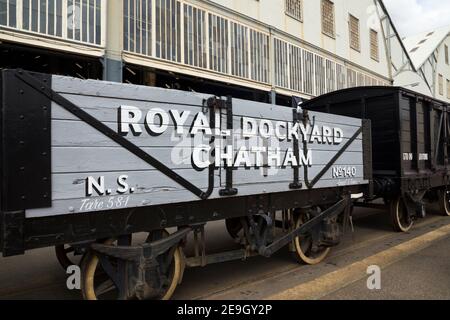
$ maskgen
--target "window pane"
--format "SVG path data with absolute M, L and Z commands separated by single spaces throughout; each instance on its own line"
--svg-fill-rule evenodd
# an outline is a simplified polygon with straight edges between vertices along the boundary
M 329 0 L 322 0 L 322 29 L 323 33 L 332 37 L 336 36 L 335 35 L 334 16 L 334 3 Z
M 81 13 L 82 11 L 81 2 L 80 0 L 76 0 L 74 1 L 73 14 L 72 12 L 74 21 L 72 27 L 74 31 L 74 39 L 77 40 L 81 40 Z
M 7 1 L 5 0 L 0 0 L 0 25 L 7 25 Z
M 287 43 L 278 39 L 274 39 L 275 51 L 275 60 L 276 62 L 275 67 L 276 85 L 280 87 L 288 88 L 289 86 L 288 67 L 287 69 L 288 64 L 288 60 Z
M 350 43 L 350 47 L 358 51 L 360 50 L 360 24 L 359 19 L 355 18 L 354 16 L 350 15 L 349 21 Z
M 179 1 L 171 0 L 156 0 L 156 57 L 178 62 L 181 62 L 181 57 L 180 53 L 181 49 L 180 38 L 181 40 L 180 22 L 181 6 Z
M 290 75 L 290 88 L 293 90 L 298 91 L 302 91 L 302 55 L 301 48 L 291 45 L 289 45 L 289 53 Z
M 37 32 L 38 32 L 38 12 L 39 14 L 38 7 L 39 4 L 38 0 L 32 0 L 32 8 L 31 19 L 32 21 L 31 26 L 31 30 Z
M 56 35 L 60 37 L 62 36 L 62 1 L 60 1 L 56 0 Z
M 247 34 L 248 28 L 239 24 L 232 22 L 230 23 L 231 29 L 231 59 L 232 63 L 231 68 L 231 73 L 236 76 L 248 78 L 248 39 Z
M 100 45 L 102 40 L 101 26 L 102 26 L 101 7 L 101 2 L 100 0 L 96 0 L 96 34 L 95 36 L 96 40 L 96 44 Z
M 68 8 L 67 9 L 67 37 L 70 39 L 74 39 L 74 0 L 68 0 L 67 3 Z
M 48 0 L 48 34 L 51 35 L 55 35 L 55 0 Z
M 371 58 L 377 61 L 379 60 L 379 52 L 378 37 L 378 33 L 374 30 L 370 30 L 370 37 L 371 53 Z
M 140 53 L 141 53 L 141 26 L 140 21 L 141 23 L 141 0 L 135 0 L 135 31 L 136 35 L 135 40 L 135 52 Z
M 302 0 L 286 0 L 286 14 L 300 21 L 302 21 Z
M 266 35 L 253 30 L 250 30 L 250 51 L 251 61 L 250 59 L 251 67 L 251 78 L 257 81 L 267 83 L 268 81 L 268 52 L 269 48 L 268 45 L 269 41 L 269 37 Z
M 226 73 L 228 72 L 228 21 L 225 19 L 211 14 L 209 15 L 210 53 L 210 64 L 209 68 L 215 71 Z
M 88 38 L 90 43 L 95 43 L 95 0 L 89 0 L 88 3 L 88 11 L 89 15 L 88 20 L 88 27 L 89 25 L 88 32 Z
M 25 30 L 29 30 L 30 26 L 29 15 L 30 17 L 30 0 L 23 0 L 23 8 L 22 21 L 23 19 L 22 25 Z
M 87 24 L 87 16 L 88 10 L 87 1 L 89 0 L 82 0 L 82 12 L 81 10 L 82 16 L 82 26 L 81 24 L 82 32 L 82 41 L 87 42 L 88 39 L 87 38 L 88 31 Z
M 9 0 L 9 9 L 8 13 L 9 17 L 9 26 L 15 28 L 16 26 L 16 2 L 18 1 L 14 0 Z
M 39 31 L 44 34 L 47 33 L 47 28 L 46 30 L 47 24 L 47 12 L 46 1 L 44 0 L 40 0 L 40 26 Z

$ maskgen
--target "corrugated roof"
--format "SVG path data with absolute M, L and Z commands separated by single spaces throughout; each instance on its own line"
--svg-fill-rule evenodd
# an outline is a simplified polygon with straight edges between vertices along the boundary
M 423 66 L 423 65 L 450 33 L 450 26 L 446 26 L 432 31 L 426 32 L 413 36 L 402 39 L 416 68 L 418 69 Z

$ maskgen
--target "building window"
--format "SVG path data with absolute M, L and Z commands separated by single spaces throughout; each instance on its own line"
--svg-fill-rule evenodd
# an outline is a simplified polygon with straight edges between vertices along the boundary
M 439 95 L 444 95 L 444 90 L 443 75 L 441 74 L 439 74 L 438 79 L 439 77 L 438 81 L 439 89 Z
M 338 64 L 336 66 L 337 90 L 341 90 L 346 88 L 346 79 L 345 66 Z
M 347 84 L 349 88 L 356 87 L 357 85 L 357 72 L 351 69 L 347 69 Z
M 74 40 L 96 44 L 100 44 L 101 40 L 101 0 L 92 1 L 84 0 L 67 0 L 67 38 Z M 42 4 L 46 1 L 40 0 L 39 16 L 40 14 L 39 23 L 39 32 L 50 34 L 54 33 L 59 36 L 60 32 L 60 23 L 59 18 L 61 1 L 48 1 L 48 7 Z M 37 1 L 29 1 L 32 2 L 31 7 L 32 12 L 31 16 L 32 18 L 35 13 L 34 3 Z M 32 30 L 35 31 L 34 19 L 30 19 Z M 27 3 L 28 1 L 24 1 L 24 8 Z M 54 24 L 53 28 L 50 26 Z M 24 15 L 26 14 L 24 10 Z
M 185 3 L 184 8 L 184 63 L 190 65 L 203 68 L 207 68 L 206 36 L 206 12 Z
M 356 51 L 360 51 L 360 23 L 359 19 L 358 19 L 352 15 L 349 15 L 349 23 L 350 43 L 350 47 Z
M 16 17 L 17 13 L 16 9 L 17 9 L 15 0 L 0 0 L 0 25 L 16 28 Z
M 448 66 L 449 64 L 449 48 L 446 44 L 445 46 L 445 61 Z
M 374 30 L 371 29 L 370 32 L 370 50 L 371 58 L 374 60 L 379 61 L 379 47 L 378 32 Z
M 276 63 L 275 64 L 275 81 L 276 85 L 280 87 L 289 88 L 289 81 L 288 58 L 288 43 L 278 39 L 274 39 L 275 59 Z
M 269 80 L 269 36 L 254 30 L 250 30 L 250 47 L 251 61 L 250 59 L 251 67 L 251 79 L 257 81 L 267 83 Z
M 249 57 L 248 46 L 249 42 L 248 35 L 248 28 L 242 25 L 230 21 L 231 35 L 231 71 L 232 75 L 248 78 L 249 74 Z
M 365 79 L 364 74 L 363 74 L 359 72 L 357 74 L 357 85 L 355 86 L 360 87 L 365 85 Z
M 322 31 L 324 34 L 334 38 L 335 36 L 335 19 L 334 4 L 332 1 L 328 0 L 322 0 L 321 9 L 322 7 Z
M 303 91 L 303 86 L 302 88 L 303 80 L 302 72 L 303 70 L 302 53 L 302 49 L 296 46 L 289 45 L 289 53 L 290 75 L 290 87 L 291 89 L 299 92 Z
M 328 60 L 326 60 L 326 75 L 327 89 L 326 87 L 327 92 L 332 92 L 336 90 L 336 63 L 332 61 Z
M 315 58 L 315 94 L 318 96 L 322 95 L 326 93 L 326 74 L 325 61 L 323 57 L 316 55 Z
M 447 79 L 447 99 L 450 99 L 450 80 Z
M 312 95 L 314 94 L 314 54 L 311 52 L 304 50 L 303 50 L 304 72 L 304 84 L 303 88 L 305 93 Z
M 180 37 L 181 33 L 180 29 L 180 20 L 181 6 L 179 1 L 173 0 L 156 0 L 156 16 L 155 20 L 156 26 L 156 57 L 176 62 L 181 62 L 181 41 Z
M 124 50 L 145 55 L 151 55 L 152 49 L 152 0 L 137 0 L 133 1 L 129 0 L 124 0 Z
M 286 6 L 286 10 L 285 11 L 287 15 L 297 20 L 302 21 L 303 21 L 302 2 L 302 0 L 286 0 L 285 2 Z
M 209 55 L 210 63 L 209 68 L 215 71 L 224 73 L 228 73 L 228 20 L 212 14 L 209 14 Z

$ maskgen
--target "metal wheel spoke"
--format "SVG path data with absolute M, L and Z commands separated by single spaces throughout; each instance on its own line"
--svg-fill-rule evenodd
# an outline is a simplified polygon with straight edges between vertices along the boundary
M 100 257 L 99 260 L 102 269 L 110 279 L 114 283 L 116 287 L 119 287 L 119 280 L 117 277 L 117 268 L 114 266 L 112 264 L 107 257 Z
M 100 284 L 95 290 L 97 296 L 99 296 L 112 291 L 116 289 L 116 287 L 114 283 L 111 279 L 108 279 Z

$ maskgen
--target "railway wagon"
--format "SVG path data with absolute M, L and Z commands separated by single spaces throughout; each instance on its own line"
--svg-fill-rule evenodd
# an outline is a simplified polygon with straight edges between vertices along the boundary
M 425 208 L 425 202 L 439 203 L 440 210 L 445 216 L 450 216 L 449 177 L 449 150 L 450 120 L 448 114 L 450 110 L 446 103 L 400 87 L 366 87 L 348 89 L 328 94 L 309 101 L 303 105 L 305 109 L 363 119 L 370 119 L 372 126 L 372 162 L 374 182 L 374 198 L 382 198 L 389 207 L 391 219 L 395 230 L 403 232 L 409 231 L 413 225 L 415 219 L 424 217 L 426 213 Z M 366 199 L 370 201 L 375 199 Z
M 115 298 L 124 299 L 168 299 L 181 282 L 185 268 L 248 258 L 255 255 L 269 256 L 287 246 L 298 261 L 313 264 L 323 261 L 332 246 L 337 246 L 349 215 L 351 202 L 371 191 L 370 121 L 364 120 L 204 94 L 32 73 L 21 70 L 2 70 L 1 75 L 1 212 L 0 249 L 4 256 L 18 255 L 35 248 L 56 246 L 61 264 L 70 265 L 69 250 L 81 254 L 82 292 L 85 299 Z M 226 221 L 226 228 L 240 247 L 226 252 L 209 252 L 207 246 L 205 226 L 209 221 Z M 193 253 L 183 250 L 192 237 Z

